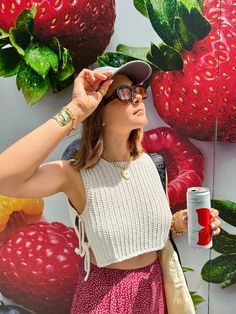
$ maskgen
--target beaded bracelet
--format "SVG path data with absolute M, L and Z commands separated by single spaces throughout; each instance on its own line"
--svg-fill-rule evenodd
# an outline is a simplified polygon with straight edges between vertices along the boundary
M 175 212 L 172 216 L 171 226 L 170 228 L 172 235 L 181 235 L 185 232 L 183 231 L 177 231 L 175 228 L 175 220 L 176 214 Z
M 73 126 L 72 130 L 66 135 L 72 134 L 70 133 L 76 130 L 76 126 L 74 124 L 75 118 L 74 114 L 70 109 L 65 106 L 57 113 L 57 114 L 52 117 L 59 125 L 63 127 L 64 126 L 68 124 L 71 120 L 73 122 Z

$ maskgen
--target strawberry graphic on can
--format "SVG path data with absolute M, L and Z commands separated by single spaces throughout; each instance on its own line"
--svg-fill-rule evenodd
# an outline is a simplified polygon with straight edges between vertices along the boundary
M 212 234 L 210 225 L 211 223 L 211 215 L 210 208 L 211 210 L 210 192 L 208 188 L 204 187 L 192 187 L 187 189 L 187 197 L 188 219 L 188 241 L 190 246 L 200 248 L 212 248 Z

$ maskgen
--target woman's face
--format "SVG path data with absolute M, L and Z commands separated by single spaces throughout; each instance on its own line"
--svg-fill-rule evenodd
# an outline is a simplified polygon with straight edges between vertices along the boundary
M 126 131 L 130 132 L 134 129 L 143 128 L 147 123 L 147 119 L 146 115 L 145 106 L 142 100 L 142 96 L 139 94 L 137 94 L 132 102 L 124 103 L 117 98 L 114 99 L 104 106 L 102 114 L 102 119 L 105 124 L 107 129 L 111 129 L 119 131 Z M 127 76 L 118 74 L 113 78 L 113 82 L 110 87 L 105 97 L 105 99 L 112 95 L 116 89 L 118 87 L 122 85 L 133 86 L 132 82 Z

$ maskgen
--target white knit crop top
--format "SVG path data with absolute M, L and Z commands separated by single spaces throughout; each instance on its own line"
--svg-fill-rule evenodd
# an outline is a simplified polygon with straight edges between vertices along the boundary
M 84 257 L 84 265 L 86 273 L 85 281 L 87 280 L 90 270 L 90 261 L 89 248 L 91 248 L 95 256 L 98 267 L 103 267 L 113 263 L 125 260 L 144 253 L 162 249 L 168 238 L 172 216 L 166 196 L 161 183 L 158 171 L 150 156 L 143 152 L 139 158 L 131 162 L 129 169 L 131 174 L 128 180 L 121 177 L 120 170 L 116 165 L 101 158 L 93 168 L 80 170 L 86 193 L 86 207 L 80 216 L 68 201 L 68 205 L 72 221 L 79 239 L 79 248 L 74 249 L 76 253 Z M 85 234 L 86 234 L 88 241 L 85 241 Z

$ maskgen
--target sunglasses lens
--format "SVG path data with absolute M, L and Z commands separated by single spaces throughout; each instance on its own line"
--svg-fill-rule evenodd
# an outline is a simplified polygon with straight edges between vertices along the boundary
M 142 86 L 137 86 L 135 89 L 135 91 L 136 93 L 141 95 L 143 99 L 147 98 L 147 90 Z
M 119 99 L 123 102 L 128 102 L 132 100 L 132 90 L 128 87 L 120 87 L 118 91 L 118 95 Z

